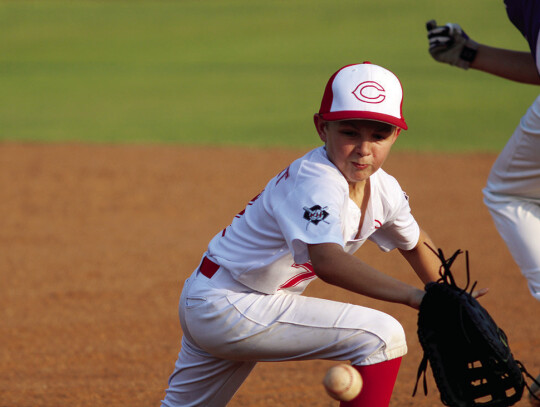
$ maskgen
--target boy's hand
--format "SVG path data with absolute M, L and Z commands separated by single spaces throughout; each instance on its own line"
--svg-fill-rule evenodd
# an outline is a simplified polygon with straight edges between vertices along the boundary
M 426 28 L 428 32 L 427 37 L 429 41 L 429 51 L 431 55 L 435 60 L 465 69 L 469 68 L 471 63 L 475 58 L 478 47 L 478 43 L 469 38 L 468 36 L 458 24 L 448 23 L 443 26 L 437 26 L 436 20 L 431 20 L 426 23 Z
M 487 294 L 489 290 L 488 288 L 481 288 L 483 289 L 475 290 L 471 293 L 472 297 L 476 299 L 483 296 Z

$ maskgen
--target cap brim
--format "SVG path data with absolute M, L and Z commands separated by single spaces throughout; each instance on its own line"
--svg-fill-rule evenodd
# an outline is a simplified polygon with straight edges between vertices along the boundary
M 398 127 L 404 130 L 408 130 L 408 127 L 404 120 L 393 116 L 374 112 L 360 111 L 340 111 L 338 112 L 333 112 L 320 114 L 323 120 L 329 121 L 350 120 L 360 119 L 369 120 L 373 120 L 382 122 L 390 124 Z

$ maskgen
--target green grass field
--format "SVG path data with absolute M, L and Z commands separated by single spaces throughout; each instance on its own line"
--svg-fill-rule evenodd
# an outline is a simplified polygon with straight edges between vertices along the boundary
M 462 70 L 434 62 L 428 54 L 424 23 L 432 17 L 442 22 L 458 21 L 475 40 L 497 46 L 527 50 L 527 43 L 507 19 L 502 1 L 484 0 L 435 1 L 303 0 L 271 0 L 89 1 L 10 1 L 0 0 L 0 141 L 140 143 L 184 143 L 209 145 L 310 146 L 319 144 L 312 123 L 312 115 L 318 108 L 325 83 L 331 74 L 343 65 L 368 60 L 391 69 L 401 78 L 405 92 L 404 113 L 410 129 L 399 138 L 396 148 L 409 150 L 496 151 L 502 147 L 523 113 L 538 93 L 538 88 L 505 81 L 477 72 Z

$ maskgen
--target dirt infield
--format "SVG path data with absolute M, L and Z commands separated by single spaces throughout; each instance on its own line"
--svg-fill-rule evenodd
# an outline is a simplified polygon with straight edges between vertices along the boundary
M 140 407 L 159 406 L 179 348 L 180 329 L 176 313 L 181 284 L 196 265 L 209 239 L 232 219 L 269 179 L 303 151 L 147 146 L 23 145 L 0 143 L 0 240 L 0 407 L 75 406 Z M 500 239 L 481 200 L 481 191 L 495 155 L 449 155 L 393 152 L 384 168 L 396 177 L 410 197 L 414 214 L 439 247 L 449 254 L 458 249 L 469 250 L 472 278 L 492 291 L 481 301 L 507 334 L 515 357 L 523 362 L 533 375 L 540 373 L 540 322 L 540 304 L 529 295 L 525 282 Z M 320 383 L 329 361 L 259 364 L 229 406 L 337 406 L 326 395 Z M 391 406 L 439 406 L 438 392 L 428 370 L 429 394 L 411 397 L 421 353 L 416 336 L 416 313 L 403 306 L 370 300 L 315 281 L 305 294 L 376 307 L 400 319 L 408 336 L 409 354 L 404 358 Z M 367 262 L 399 278 L 418 285 L 418 281 L 397 253 L 385 254 L 369 243 L 357 253 Z

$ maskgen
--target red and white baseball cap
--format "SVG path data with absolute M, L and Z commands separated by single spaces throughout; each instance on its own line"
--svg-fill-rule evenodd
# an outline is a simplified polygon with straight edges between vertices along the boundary
M 324 120 L 331 121 L 357 119 L 375 120 L 391 124 L 405 130 L 408 128 L 402 113 L 403 91 L 401 83 L 397 77 L 390 71 L 380 66 L 367 62 L 360 64 L 354 64 L 345 66 L 332 75 L 326 86 L 319 113 Z

